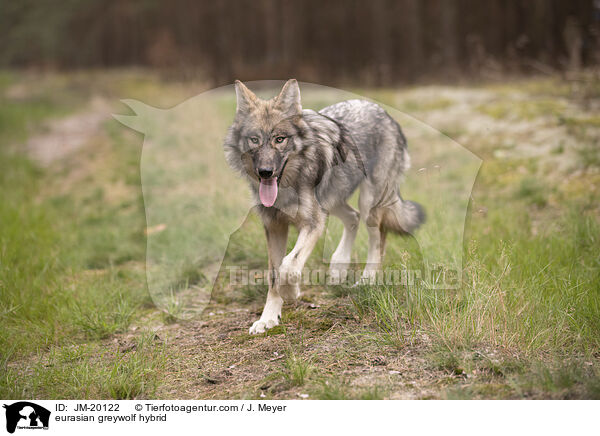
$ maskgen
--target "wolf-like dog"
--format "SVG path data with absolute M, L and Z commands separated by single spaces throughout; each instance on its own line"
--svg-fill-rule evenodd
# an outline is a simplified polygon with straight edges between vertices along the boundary
M 362 100 L 349 100 L 329 106 L 318 112 L 302 108 L 299 85 L 294 78 L 285 83 L 279 95 L 266 101 L 259 98 L 239 81 L 235 82 L 237 110 L 224 142 L 224 152 L 228 164 L 248 181 L 257 205 L 256 209 L 263 222 L 267 240 L 269 272 L 267 300 L 261 316 L 250 328 L 250 334 L 258 334 L 279 324 L 284 299 L 298 298 L 301 271 L 325 227 L 328 214 L 340 218 L 344 226 L 342 238 L 331 259 L 330 273 L 342 280 L 343 273 L 350 264 L 352 246 L 356 236 L 360 218 L 367 224 L 369 238 L 367 262 L 361 280 L 371 279 L 380 266 L 387 233 L 411 234 L 425 221 L 424 211 L 419 204 L 401 198 L 398 186 L 400 177 L 410 166 L 406 140 L 399 125 L 377 104 Z M 286 255 L 289 224 L 295 225 L 299 233 L 295 247 Z M 348 205 L 346 200 L 360 187 L 359 212 Z

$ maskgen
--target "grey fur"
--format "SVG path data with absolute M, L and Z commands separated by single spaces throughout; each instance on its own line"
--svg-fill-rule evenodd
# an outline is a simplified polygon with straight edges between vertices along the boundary
M 318 112 L 301 108 L 299 89 L 296 80 L 288 81 L 278 96 L 268 101 L 260 100 L 240 82 L 236 82 L 238 110 L 224 142 L 225 155 L 230 166 L 248 180 L 258 205 L 256 209 L 264 223 L 268 241 L 287 239 L 288 224 L 296 225 L 301 232 L 296 248 L 282 260 L 271 251 L 282 251 L 269 245 L 269 267 L 275 280 L 270 288 L 263 316 L 251 327 L 251 333 L 258 333 L 277 324 L 273 314 L 280 315 L 280 309 L 271 310 L 270 302 L 279 302 L 282 296 L 298 296 L 298 285 L 286 283 L 284 275 L 297 274 L 324 228 L 326 217 L 330 214 L 340 217 L 345 225 L 344 235 L 337 251 L 337 264 L 349 263 L 349 250 L 355 237 L 359 214 L 345 203 L 355 190 L 360 187 L 360 216 L 369 228 L 370 245 L 367 272 L 378 266 L 388 231 L 404 234 L 413 233 L 424 221 L 425 216 L 421 205 L 401 198 L 398 186 L 399 179 L 410 166 L 406 140 L 399 125 L 377 104 L 362 100 L 349 100 L 329 106 Z M 260 167 L 269 167 L 279 182 L 279 192 L 273 207 L 264 207 L 259 200 L 259 171 Z M 282 144 L 274 142 L 283 137 Z

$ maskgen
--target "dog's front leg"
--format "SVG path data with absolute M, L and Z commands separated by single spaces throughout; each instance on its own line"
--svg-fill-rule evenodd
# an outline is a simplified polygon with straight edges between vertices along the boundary
M 250 334 L 257 334 L 262 333 L 267 329 L 271 328 L 279 324 L 283 300 L 279 293 L 278 287 L 276 283 L 278 271 L 285 253 L 287 243 L 288 231 L 288 224 L 280 222 L 272 222 L 265 225 L 265 230 L 267 242 L 269 271 L 268 274 L 268 292 L 266 302 L 260 319 L 253 323 L 249 331 Z
M 286 299 L 293 299 L 298 298 L 300 291 L 301 274 L 305 263 L 309 257 L 324 229 L 326 214 L 319 217 L 318 221 L 302 227 L 299 229 L 299 233 L 297 241 L 293 249 L 283 260 L 279 272 L 279 292 L 282 297 Z

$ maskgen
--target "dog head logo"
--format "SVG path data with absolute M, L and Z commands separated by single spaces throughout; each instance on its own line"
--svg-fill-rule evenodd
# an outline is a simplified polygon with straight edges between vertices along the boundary
M 9 433 L 14 433 L 17 428 L 22 429 L 48 429 L 50 416 L 51 412 L 43 407 L 34 403 L 22 401 L 24 402 L 17 402 L 10 405 L 2 405 L 6 410 L 6 428 Z
M 240 169 L 258 173 L 256 184 L 258 191 L 262 190 L 259 202 L 249 195 L 247 180 L 232 171 L 222 145 L 236 116 L 236 108 L 247 103 L 249 93 L 238 84 L 237 95 L 233 85 L 207 91 L 169 109 L 159 109 L 134 100 L 122 100 L 136 115 L 113 115 L 116 120 L 144 135 L 140 164 L 140 170 L 147 224 L 146 276 L 150 294 L 158 307 L 181 318 L 188 318 L 202 311 L 210 301 L 214 284 L 219 272 L 226 275 L 228 250 L 230 238 L 247 220 L 254 205 L 267 204 L 281 197 L 286 187 L 271 181 L 282 172 L 287 156 L 256 156 L 256 161 L 240 162 Z M 421 251 L 428 286 L 440 288 L 449 287 L 447 282 L 437 280 L 447 272 L 461 280 L 464 228 L 472 189 L 482 161 L 467 149 L 430 126 L 392 107 L 381 105 L 401 125 L 408 142 L 412 165 L 402 186 L 403 194 L 421 204 L 427 212 L 429 221 L 414 234 Z M 350 92 L 318 85 L 299 83 L 302 94 L 301 107 L 319 110 L 324 106 L 341 101 L 364 98 Z M 262 100 L 276 102 L 289 100 L 273 97 L 282 94 L 283 82 L 262 81 L 245 84 Z M 328 263 L 335 249 L 334 239 L 331 235 L 338 220 L 329 220 L 323 251 L 323 260 Z M 273 137 L 273 149 L 283 148 L 289 133 Z M 263 243 L 262 228 L 257 226 L 252 235 L 253 244 Z M 259 186 L 260 169 L 273 170 L 270 176 L 264 175 L 263 186 Z M 287 104 L 282 110 L 300 111 L 299 104 Z M 284 213 L 294 215 L 294 203 Z M 262 136 L 248 133 L 250 140 Z M 235 259 L 232 263 L 243 264 L 244 260 Z M 254 259 L 257 265 L 266 265 L 266 260 L 259 262 Z M 283 173 L 291 171 L 289 162 Z M 262 244 L 257 252 L 265 252 Z M 248 142 L 248 149 L 256 145 Z

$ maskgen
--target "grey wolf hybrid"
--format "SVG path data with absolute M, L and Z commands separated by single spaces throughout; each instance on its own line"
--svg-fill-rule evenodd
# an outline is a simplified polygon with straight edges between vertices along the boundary
M 417 203 L 401 199 L 398 187 L 399 178 L 409 168 L 410 162 L 405 138 L 399 125 L 377 104 L 362 100 L 349 100 L 329 106 L 318 112 L 302 108 L 298 82 L 294 79 L 287 82 L 277 96 L 269 100 L 261 100 L 240 81 L 236 81 L 237 112 L 223 144 L 228 165 L 247 179 L 257 204 L 256 209 L 265 227 L 268 251 L 269 275 L 268 295 L 262 315 L 250 328 L 250 334 L 260 333 L 279 324 L 284 299 L 298 298 L 301 271 L 325 227 L 328 214 L 338 217 L 344 224 L 343 236 L 331 259 L 330 274 L 341 276 L 351 262 L 351 251 L 360 219 L 367 224 L 369 238 L 367 262 L 361 280 L 370 279 L 379 268 L 387 232 L 410 234 L 424 221 L 423 209 Z M 289 224 L 297 226 L 299 234 L 294 248 L 286 255 Z M 360 187 L 359 213 L 345 202 Z

